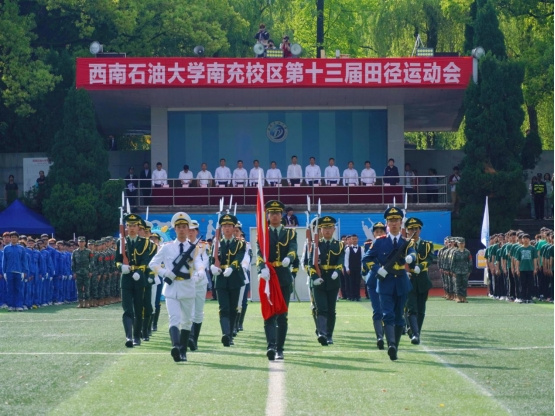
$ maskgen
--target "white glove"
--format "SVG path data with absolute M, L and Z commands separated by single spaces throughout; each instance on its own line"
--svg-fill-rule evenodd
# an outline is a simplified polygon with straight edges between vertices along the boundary
M 133 272 L 132 278 L 136 281 L 140 280 L 140 276 L 136 271 L 134 274 Z
M 233 269 L 231 267 L 227 267 L 224 271 L 223 273 L 224 277 L 228 277 L 233 273 Z
M 421 271 L 420 267 L 417 264 L 414 268 L 414 272 L 415 274 L 419 274 Z
M 267 269 L 266 267 L 262 269 L 259 275 L 259 279 L 261 278 L 267 281 L 269 281 L 270 277 L 270 273 L 268 267 Z
M 337 271 L 334 271 L 331 276 L 332 281 L 333 280 L 336 280 L 338 277 L 339 276 Z
M 205 270 L 201 270 L 197 272 L 198 279 L 196 280 L 199 281 L 206 280 L 206 274 Z
M 386 269 L 384 267 L 380 267 L 377 273 L 379 275 L 384 278 L 386 277 L 388 273 Z
M 316 286 L 322 285 L 321 284 L 325 281 L 320 277 L 318 278 L 313 281 L 313 285 Z
M 122 274 L 129 274 L 131 270 L 130 266 L 123 264 L 122 263 L 121 268 Z
M 408 264 L 411 264 L 413 261 L 413 256 L 409 255 L 408 254 L 405 258 L 405 262 Z
M 147 280 L 147 281 L 149 284 L 153 284 L 154 283 L 154 279 L 151 277 L 150 276 Z
M 284 267 L 288 267 L 290 265 L 290 261 L 291 262 L 289 257 L 285 257 L 282 261 L 282 266 Z
M 221 273 L 221 269 L 218 267 L 214 265 L 211 265 L 210 268 L 211 272 L 213 276 L 217 276 Z

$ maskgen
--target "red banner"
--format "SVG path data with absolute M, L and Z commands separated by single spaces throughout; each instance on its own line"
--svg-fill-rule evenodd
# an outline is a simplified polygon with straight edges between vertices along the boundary
M 206 87 L 227 88 L 249 87 L 254 88 L 341 87 L 358 88 L 436 88 L 465 89 L 469 83 L 472 75 L 472 57 L 424 57 L 369 59 L 282 59 L 254 58 L 121 58 L 77 58 L 76 87 L 91 90 L 114 89 L 169 88 Z

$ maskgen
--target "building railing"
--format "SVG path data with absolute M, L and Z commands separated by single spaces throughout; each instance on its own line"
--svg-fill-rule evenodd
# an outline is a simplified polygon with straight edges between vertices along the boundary
M 266 200 L 278 199 L 287 205 L 305 204 L 307 194 L 314 201 L 321 200 L 322 204 L 379 204 L 404 203 L 405 195 L 410 204 L 447 204 L 449 187 L 446 176 L 414 176 L 408 177 L 400 176 L 398 177 L 377 177 L 373 184 L 362 183 L 360 178 L 339 178 L 335 184 L 324 183 L 335 179 L 323 178 L 298 178 L 299 183 L 289 185 L 287 177 L 275 184 L 270 179 L 265 179 L 264 192 Z M 257 192 L 256 181 L 245 179 L 229 179 L 229 184 L 222 184 L 228 180 L 218 179 L 218 185 L 213 178 L 205 185 L 201 185 L 198 179 L 183 180 L 176 178 L 169 178 L 165 180 L 134 179 L 126 179 L 126 195 L 131 205 L 138 206 L 156 205 L 167 206 L 217 206 L 221 197 L 227 198 L 233 195 L 233 202 L 239 205 L 256 205 L 256 196 Z

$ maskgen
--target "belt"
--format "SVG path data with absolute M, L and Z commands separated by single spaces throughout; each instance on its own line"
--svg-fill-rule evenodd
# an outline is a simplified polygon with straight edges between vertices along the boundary
M 182 277 L 177 277 L 173 280 L 177 281 L 181 281 L 190 279 L 190 277 L 186 278 Z
M 326 270 L 324 271 L 333 270 L 338 270 L 342 268 L 342 266 L 340 265 L 321 265 L 319 266 L 321 270 Z
M 270 264 L 274 267 L 280 267 L 282 266 L 282 262 L 280 261 L 275 261 Z
M 133 271 L 140 270 L 145 271 L 146 267 L 144 266 L 138 266 L 132 265 L 134 266 L 129 266 L 131 271 Z

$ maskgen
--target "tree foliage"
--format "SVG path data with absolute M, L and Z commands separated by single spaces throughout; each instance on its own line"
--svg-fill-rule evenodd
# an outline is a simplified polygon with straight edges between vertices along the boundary
M 467 141 L 464 147 L 465 157 L 462 162 L 461 180 L 457 187 L 457 192 L 462 198 L 463 204 L 460 215 L 455 224 L 455 232 L 467 236 L 478 236 L 486 196 L 489 196 L 490 220 L 492 231 L 496 232 L 508 230 L 516 215 L 520 201 L 526 193 L 521 162 L 525 141 L 521 128 L 524 118 L 523 105 L 524 101 L 521 87 L 524 77 L 524 70 L 522 64 L 503 58 L 504 40 L 497 23 L 497 19 L 489 3 L 481 1 L 478 6 L 475 28 L 475 38 L 486 42 L 482 30 L 488 34 L 489 40 L 487 44 L 490 49 L 479 65 L 479 83 L 469 85 L 465 98 L 465 123 L 464 130 Z
M 53 163 L 49 171 L 45 199 L 42 204 L 43 212 L 62 237 L 69 238 L 73 232 L 96 237 L 112 232 L 117 227 L 118 215 L 118 198 L 124 186 L 122 182 L 108 182 L 108 155 L 103 146 L 103 141 L 96 130 L 93 106 L 87 92 L 83 90 L 70 90 L 66 99 L 64 107 L 63 127 L 56 135 L 50 159 Z

